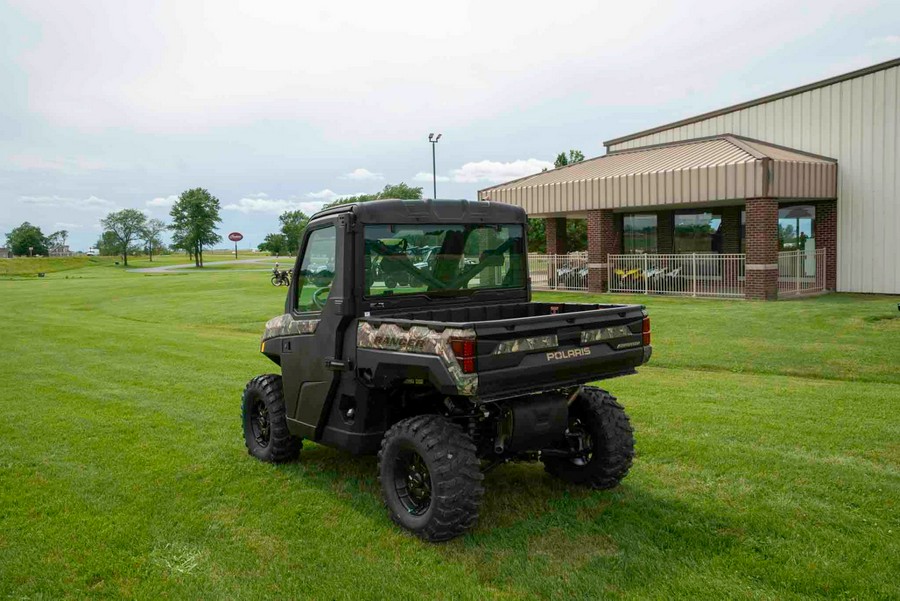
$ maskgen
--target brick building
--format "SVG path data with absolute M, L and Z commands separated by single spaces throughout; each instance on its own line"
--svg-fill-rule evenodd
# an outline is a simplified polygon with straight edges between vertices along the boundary
M 598 291 L 617 286 L 633 272 L 632 288 L 647 290 L 653 281 L 690 272 L 684 256 L 694 256 L 694 288 L 715 285 L 721 290 L 739 290 L 741 296 L 757 299 L 775 299 L 804 278 L 819 280 L 819 289 L 900 294 L 900 123 L 900 63 L 898 59 L 830 79 L 605 142 L 606 155 L 478 191 L 480 199 L 522 205 L 531 216 L 546 219 L 547 252 L 558 256 L 567 253 L 566 219 L 586 219 L 588 234 L 588 289 Z M 629 257 L 639 255 L 638 268 L 629 270 Z M 697 269 L 697 260 L 712 268 Z

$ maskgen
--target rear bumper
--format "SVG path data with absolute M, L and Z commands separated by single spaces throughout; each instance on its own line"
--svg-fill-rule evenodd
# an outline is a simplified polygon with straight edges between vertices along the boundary
M 636 368 L 649 360 L 652 350 L 650 346 L 624 350 L 614 350 L 605 344 L 596 344 L 586 347 L 529 354 L 516 366 L 479 373 L 478 399 L 485 402 L 534 392 L 584 384 L 590 382 L 635 373 Z

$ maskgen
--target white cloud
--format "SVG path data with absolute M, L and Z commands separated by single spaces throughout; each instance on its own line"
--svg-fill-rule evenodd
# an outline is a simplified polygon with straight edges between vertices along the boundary
M 19 203 L 36 207 L 51 208 L 61 208 L 96 211 L 112 211 L 118 208 L 115 202 L 93 196 L 83 199 L 82 199 L 54 195 L 50 196 L 19 196 Z
M 420 182 L 433 182 L 433 174 L 430 172 L 419 172 L 413 177 L 413 181 Z M 436 179 L 439 182 L 449 182 L 450 178 L 446 176 L 438 175 Z
M 323 200 L 309 201 L 302 201 L 293 199 L 259 198 L 245 197 L 235 202 L 225 205 L 223 210 L 240 212 L 245 214 L 260 213 L 277 215 L 286 211 L 301 210 L 307 214 L 311 214 L 321 209 L 325 201 Z
M 82 224 L 63 222 L 57 222 L 52 225 L 55 230 L 76 230 L 84 228 L 84 225 Z
M 900 35 L 889 35 L 885 36 L 869 39 L 866 46 L 873 47 L 888 47 L 900 45 Z
M 461 168 L 452 170 L 454 183 L 471 183 L 482 182 L 501 183 L 541 172 L 544 169 L 552 169 L 554 163 L 532 158 L 525 160 L 517 160 L 509 162 L 501 162 L 485 160 L 477 162 L 471 162 L 464 164 Z
M 364 168 L 357 168 L 351 172 L 343 175 L 341 179 L 360 180 L 383 180 L 384 178 L 382 174 L 372 172 Z
M 166 197 L 157 197 L 150 200 L 146 202 L 146 207 L 165 208 L 169 208 L 178 200 L 178 196 L 174 195 L 170 195 Z
M 365 192 L 357 192 L 346 194 L 340 194 L 328 189 L 324 189 L 320 191 L 308 193 L 305 195 L 309 198 L 320 199 L 330 202 L 339 199 L 366 194 Z
M 307 194 L 307 197 L 317 199 L 333 200 L 335 198 L 339 196 L 338 194 L 329 189 L 324 189 L 318 192 L 312 192 Z

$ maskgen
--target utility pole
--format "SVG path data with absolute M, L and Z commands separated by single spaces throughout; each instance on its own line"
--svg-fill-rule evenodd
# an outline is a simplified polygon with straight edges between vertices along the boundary
M 436 187 L 436 145 L 440 139 L 442 135 L 441 133 L 433 134 L 435 133 L 430 133 L 428 137 L 429 142 L 432 144 L 433 166 L 433 199 L 437 200 Z

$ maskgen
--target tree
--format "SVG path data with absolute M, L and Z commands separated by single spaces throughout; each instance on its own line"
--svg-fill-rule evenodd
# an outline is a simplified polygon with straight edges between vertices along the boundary
M 69 233 L 67 230 L 61 230 L 51 234 L 47 237 L 48 241 L 48 244 L 51 249 L 58 247 L 65 246 Z
M 265 237 L 264 242 L 258 245 L 258 249 L 264 252 L 268 252 L 273 255 L 278 256 L 286 254 L 288 246 L 287 244 L 287 240 L 284 234 L 276 233 L 270 233 Z
M 281 225 L 281 234 L 284 238 L 284 249 L 290 254 L 296 254 L 299 249 L 303 234 L 309 221 L 309 217 L 303 212 L 299 210 L 283 212 L 279 218 Z
M 563 166 L 580 162 L 584 160 L 584 154 L 579 150 L 569 150 L 568 157 L 565 152 L 560 153 L 556 158 L 553 165 L 558 168 Z
M 542 218 L 528 218 L 528 252 L 542 254 L 546 253 L 546 241 L 545 220 Z
M 386 185 L 382 191 L 372 194 L 365 194 L 342 198 L 327 204 L 322 208 L 328 208 L 334 206 L 356 202 L 364 202 L 382 199 L 421 199 L 423 187 L 411 187 L 402 182 L 396 185 L 390 184 Z
M 147 222 L 142 233 L 142 238 L 147 246 L 149 254 L 149 259 L 152 263 L 153 251 L 154 246 L 158 248 L 162 246 L 162 241 L 160 237 L 161 233 L 166 230 L 168 226 L 161 220 L 156 219 L 150 219 Z
M 121 254 L 121 246 L 117 238 L 114 233 L 110 231 L 107 231 L 102 233 L 95 245 L 100 255 L 105 256 L 112 256 Z
M 170 212 L 173 222 L 169 227 L 173 232 L 173 242 L 176 246 L 185 250 L 192 255 L 197 267 L 203 267 L 203 248 L 221 241 L 221 236 L 216 233 L 217 224 L 221 222 L 219 200 L 203 188 L 195 188 L 183 192 L 173 206 Z
M 101 220 L 101 225 L 105 231 L 112 232 L 118 243 L 125 267 L 128 266 L 127 260 L 130 248 L 136 240 L 140 239 L 146 226 L 147 218 L 141 211 L 134 209 L 124 209 L 120 211 L 111 213 Z
M 43 234 L 39 227 L 33 225 L 28 222 L 24 222 L 6 235 L 8 245 L 13 254 L 25 256 L 30 255 L 48 255 L 48 239 Z
M 423 195 L 423 187 L 411 187 L 402 182 L 400 184 L 394 185 L 386 185 L 382 191 L 377 195 L 381 199 L 386 199 L 390 198 L 397 199 L 421 199 Z

